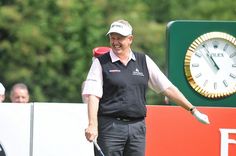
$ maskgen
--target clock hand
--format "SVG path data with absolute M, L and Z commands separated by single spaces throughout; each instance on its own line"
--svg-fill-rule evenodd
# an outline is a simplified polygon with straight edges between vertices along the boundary
M 211 60 L 209 58 L 206 54 L 203 54 L 202 50 L 199 50 L 204 59 L 203 57 L 206 61 L 210 65 L 211 69 L 213 69 L 212 66 L 214 67 L 215 70 L 215 66 L 212 64 Z M 216 70 L 218 70 L 217 68 Z M 214 71 L 216 71 L 214 70 Z
M 217 65 L 212 56 L 210 56 L 210 58 L 214 65 L 218 70 L 220 69 L 218 65 Z
M 202 45 L 203 48 L 204 46 L 205 51 L 206 49 L 207 55 L 208 57 L 216 68 L 218 71 L 220 69 L 218 65 L 216 63 L 213 58 L 210 54 L 209 50 L 207 49 L 205 45 Z

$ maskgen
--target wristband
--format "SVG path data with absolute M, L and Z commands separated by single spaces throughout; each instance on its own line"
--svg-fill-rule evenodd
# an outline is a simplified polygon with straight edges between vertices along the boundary
M 195 108 L 196 110 L 196 107 L 194 106 L 192 107 L 188 110 L 192 113 Z

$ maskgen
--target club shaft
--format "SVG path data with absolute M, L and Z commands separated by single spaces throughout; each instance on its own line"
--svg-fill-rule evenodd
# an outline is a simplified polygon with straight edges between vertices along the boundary
M 95 146 L 99 152 L 101 156 L 105 156 L 101 149 L 97 143 L 98 142 L 94 141 L 93 142 Z

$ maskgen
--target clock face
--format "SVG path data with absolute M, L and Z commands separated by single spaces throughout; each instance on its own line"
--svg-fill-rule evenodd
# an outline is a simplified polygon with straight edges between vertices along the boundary
M 234 94 L 236 91 L 236 39 L 232 36 L 228 34 L 220 32 L 211 32 L 203 35 L 199 37 L 192 43 L 187 51 L 185 59 L 185 74 L 188 81 L 192 88 L 199 93 L 204 96 L 208 98 L 219 98 L 228 96 Z

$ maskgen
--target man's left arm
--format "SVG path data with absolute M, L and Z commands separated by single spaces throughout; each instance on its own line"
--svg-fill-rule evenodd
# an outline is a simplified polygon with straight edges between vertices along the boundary
M 168 88 L 162 93 L 166 96 L 171 100 L 174 102 L 178 105 L 191 112 L 196 119 L 202 123 L 206 124 L 210 124 L 208 117 L 208 116 L 198 111 L 198 109 L 189 102 L 185 97 L 179 90 L 177 87 L 173 86 L 172 86 Z

